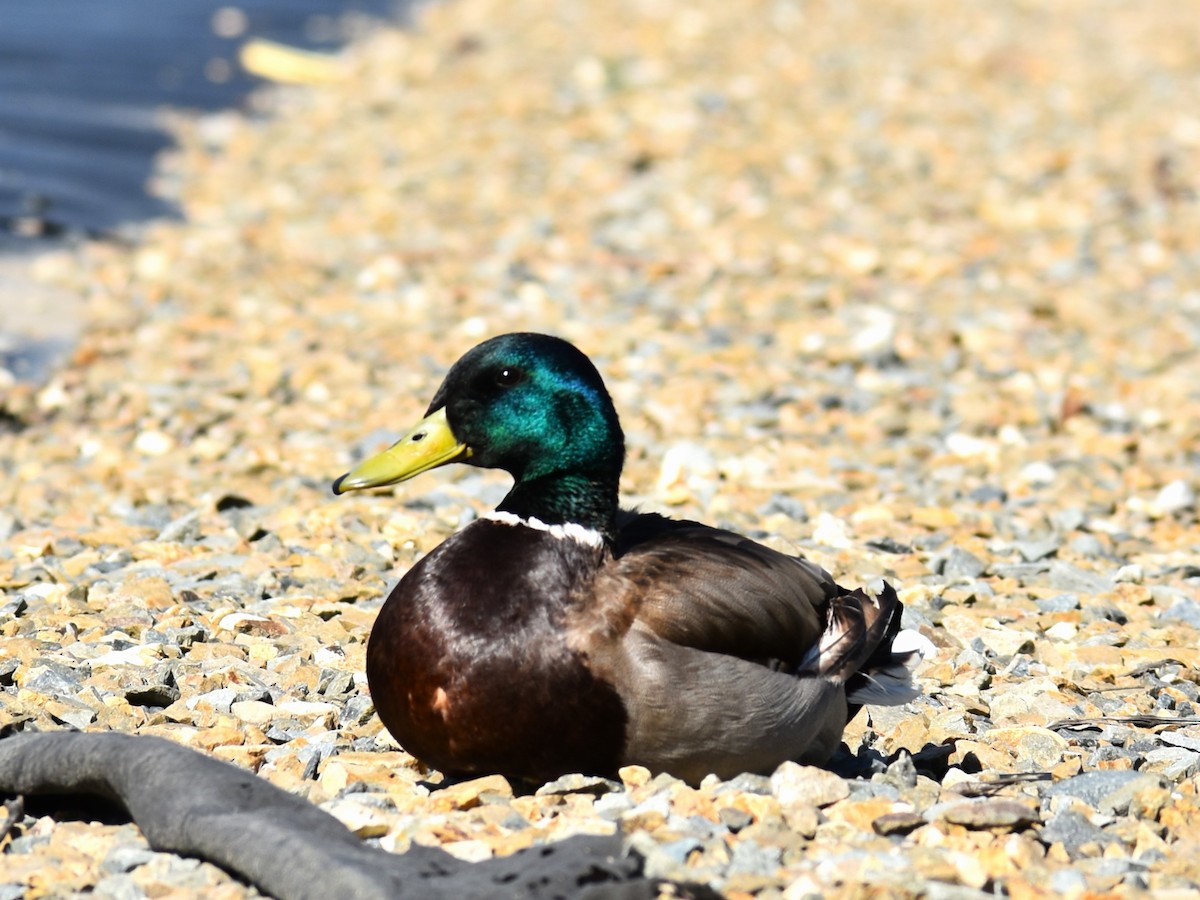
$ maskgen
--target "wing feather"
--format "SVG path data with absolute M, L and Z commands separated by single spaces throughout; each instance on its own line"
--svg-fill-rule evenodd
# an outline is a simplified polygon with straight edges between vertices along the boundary
M 692 522 L 672 520 L 653 514 L 627 514 L 622 526 L 610 575 L 616 579 L 639 624 L 674 644 L 756 661 L 776 661 L 797 668 L 824 633 L 828 604 L 840 592 L 829 574 L 810 561 L 778 552 L 734 533 Z

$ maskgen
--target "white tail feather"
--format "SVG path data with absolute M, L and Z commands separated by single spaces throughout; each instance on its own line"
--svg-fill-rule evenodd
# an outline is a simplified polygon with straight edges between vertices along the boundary
M 892 651 L 895 656 L 912 656 L 910 664 L 906 659 L 906 664 L 915 667 L 920 661 L 934 659 L 938 652 L 932 641 L 914 629 L 905 629 L 898 632 L 892 644 Z
M 899 632 L 892 644 L 892 658 L 888 664 L 859 673 L 866 680 L 866 684 L 848 693 L 847 700 L 850 704 L 863 705 L 896 706 L 911 702 L 923 692 L 912 680 L 913 671 L 922 660 L 934 658 L 937 649 L 928 638 L 916 631 L 907 629 Z

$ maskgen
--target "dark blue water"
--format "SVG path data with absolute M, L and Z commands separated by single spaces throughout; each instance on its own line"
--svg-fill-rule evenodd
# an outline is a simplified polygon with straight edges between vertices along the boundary
M 145 192 L 156 154 L 171 144 L 171 138 L 159 127 L 156 113 L 164 107 L 210 111 L 239 104 L 260 82 L 237 65 L 238 48 L 249 38 L 261 37 L 308 49 L 332 49 L 344 43 L 368 19 L 398 21 L 410 4 L 404 0 L 245 0 L 238 2 L 187 0 L 0 0 L 0 230 L 50 235 L 68 232 L 103 234 L 123 224 L 177 213 L 168 203 Z M 246 27 L 230 37 L 218 34 L 213 22 L 218 10 L 231 8 Z

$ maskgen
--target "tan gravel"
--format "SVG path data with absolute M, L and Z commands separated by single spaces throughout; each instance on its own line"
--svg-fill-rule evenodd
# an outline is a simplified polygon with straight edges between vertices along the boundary
M 1047 895 L 1183 896 L 1200 889 L 1199 530 L 1200 374 L 1200 3 L 1139 3 L 581 2 L 457 0 L 426 10 L 414 32 L 379 34 L 348 52 L 345 81 L 280 93 L 271 118 L 217 117 L 181 126 L 185 147 L 168 165 L 190 221 L 153 229 L 136 250 L 98 245 L 42 263 L 38 274 L 85 297 L 91 321 L 72 358 L 45 385 L 5 387 L 0 439 L 0 724 L 158 733 L 240 763 L 328 808 L 364 836 L 398 851 L 419 840 L 474 860 L 573 833 L 623 831 L 654 873 L 710 882 L 730 897 Z M 495 778 L 443 790 L 379 729 L 362 679 L 363 645 L 382 593 L 413 560 L 503 493 L 504 476 L 465 469 L 428 475 L 391 493 L 333 499 L 328 482 L 421 413 L 446 367 L 483 336 L 525 328 L 574 339 L 605 372 L 629 437 L 625 499 L 734 527 L 817 559 L 848 584 L 888 576 L 941 654 L 921 672 L 928 697 L 902 710 L 872 710 L 849 727 L 840 778 L 785 766 L 771 778 L 689 786 L 640 771 L 525 793 Z M 28 820 L 6 846 L 0 897 L 133 890 L 156 896 L 247 896 L 246 889 L 210 868 L 112 853 L 139 840 L 133 828 Z

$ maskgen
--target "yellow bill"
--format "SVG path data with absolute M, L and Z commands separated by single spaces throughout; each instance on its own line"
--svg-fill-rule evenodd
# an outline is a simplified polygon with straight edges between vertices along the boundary
M 337 495 L 350 491 L 390 485 L 404 481 L 430 469 L 470 457 L 472 450 L 455 437 L 446 419 L 446 413 L 443 407 L 425 418 L 388 449 L 366 460 L 334 482 L 332 491 Z

